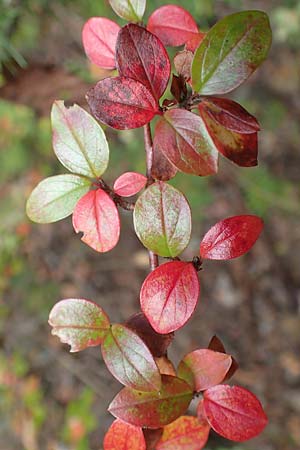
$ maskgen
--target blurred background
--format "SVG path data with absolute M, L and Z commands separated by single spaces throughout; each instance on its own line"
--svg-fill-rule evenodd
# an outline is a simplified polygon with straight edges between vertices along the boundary
M 89 298 L 99 303 L 116 322 L 122 322 L 138 309 L 139 288 L 147 272 L 147 255 L 134 235 L 130 215 L 122 214 L 122 233 L 119 245 L 110 254 L 100 255 L 83 244 L 73 231 L 70 218 L 52 225 L 36 225 L 29 222 L 24 211 L 26 198 L 40 179 L 65 171 L 52 152 L 49 112 L 54 99 L 67 99 L 87 107 L 84 97 L 86 90 L 104 74 L 88 64 L 81 45 L 81 28 L 87 17 L 104 15 L 123 24 L 111 11 L 106 0 L 0 0 L 0 298 L 0 450 L 101 450 L 103 436 L 112 419 L 105 409 L 121 386 L 111 378 L 102 362 L 99 347 L 73 355 L 51 335 L 47 320 L 50 309 L 60 299 L 74 296 Z M 205 347 L 214 333 L 223 340 L 227 349 L 241 364 L 232 382 L 253 390 L 262 401 L 268 413 L 270 424 L 261 436 L 243 445 L 235 445 L 211 434 L 208 449 L 261 450 L 296 450 L 300 448 L 300 224 L 300 0 L 254 0 L 250 1 L 228 0 L 181 0 L 172 2 L 186 7 L 195 17 L 202 30 L 206 30 L 225 14 L 245 9 L 262 9 L 270 14 L 274 35 L 273 47 L 268 61 L 232 96 L 258 118 L 261 124 L 259 167 L 248 169 L 238 168 L 221 158 L 218 176 L 203 178 L 178 175 L 173 182 L 188 196 L 193 212 L 193 237 L 185 255 L 189 258 L 197 253 L 201 237 L 214 222 L 232 215 L 250 212 L 262 216 L 265 221 L 265 232 L 249 254 L 231 262 L 206 262 L 201 275 L 202 293 L 196 312 L 186 327 L 178 332 L 169 352 L 176 364 L 184 354 L 198 347 Z M 117 132 L 106 129 L 111 151 L 111 163 L 105 178 L 109 183 L 126 170 L 145 171 L 141 130 Z M 147 14 L 168 1 L 148 0 Z

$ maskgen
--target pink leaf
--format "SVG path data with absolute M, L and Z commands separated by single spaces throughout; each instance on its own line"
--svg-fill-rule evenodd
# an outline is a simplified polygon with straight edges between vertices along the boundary
M 146 444 L 143 432 L 141 428 L 126 423 L 119 419 L 116 419 L 112 424 L 105 435 L 103 444 L 104 450 L 146 450 Z
M 165 334 L 178 329 L 186 323 L 194 311 L 199 297 L 200 287 L 198 276 L 193 264 L 179 261 L 171 261 L 160 266 L 148 275 L 142 286 L 140 296 L 141 308 L 148 319 L 151 325 L 158 333 Z
M 156 114 L 161 114 L 158 104 L 152 94 L 143 84 L 133 79 L 121 77 L 107 78 L 98 82 L 95 87 L 89 90 L 87 94 L 87 100 L 93 115 L 98 120 L 116 129 L 130 129 L 140 127 L 151 121 Z
M 185 44 L 188 40 L 192 38 L 194 34 L 198 34 L 198 28 L 194 19 L 188 11 L 179 6 L 173 5 L 165 5 L 155 10 L 150 17 L 148 21 L 147 29 L 158 36 L 164 45 L 169 46 L 179 46 Z
M 118 38 L 116 50 L 116 55 L 117 67 L 121 76 L 131 78 L 145 85 L 157 100 L 161 97 L 165 90 L 169 80 L 171 67 L 168 55 L 164 47 L 158 38 L 141 26 L 134 24 L 129 24 L 121 29 Z
M 75 208 L 73 215 L 73 227 L 76 232 L 83 232 L 82 241 L 98 252 L 107 252 L 116 246 L 118 242 L 120 233 L 120 221 L 118 211 L 116 205 L 106 192 L 100 189 L 96 189 L 89 192 L 80 199 Z
M 139 173 L 133 172 L 127 172 L 118 177 L 114 184 L 113 188 L 115 193 L 119 195 L 124 197 L 128 197 L 132 196 L 136 194 L 144 188 L 147 182 L 147 178 L 143 175 Z
M 204 408 L 205 414 L 210 425 L 217 433 L 226 438 L 235 441 L 240 442 L 248 440 L 256 436 L 261 433 L 267 424 L 268 420 L 260 402 L 251 392 L 243 388 L 236 386 L 220 385 L 209 389 L 204 392 Z
M 82 31 L 82 40 L 85 51 L 89 59 L 96 65 L 106 69 L 115 69 L 115 49 L 118 35 L 120 28 L 116 23 L 106 18 L 100 17 L 91 17 L 85 24 Z
M 258 238 L 263 228 L 263 222 L 261 218 L 253 215 L 242 215 L 238 216 L 234 216 L 221 221 L 216 224 L 207 232 L 202 241 L 200 247 L 200 254 L 203 259 L 226 260 L 238 257 L 249 251 Z

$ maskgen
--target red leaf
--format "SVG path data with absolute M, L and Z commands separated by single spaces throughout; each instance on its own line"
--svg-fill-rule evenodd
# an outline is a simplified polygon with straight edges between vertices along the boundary
M 268 421 L 261 404 L 254 394 L 243 388 L 236 386 L 220 385 L 212 388 L 204 392 L 204 406 L 205 414 L 210 425 L 217 433 L 226 438 L 235 441 L 240 442 L 248 440 L 256 436 L 262 432 Z
M 115 49 L 118 35 L 120 28 L 118 24 L 106 18 L 100 17 L 91 17 L 85 24 L 82 31 L 82 38 L 84 49 L 89 59 L 96 65 L 106 69 L 115 69 Z
M 194 34 L 198 34 L 198 28 L 194 19 L 188 11 L 179 6 L 173 5 L 165 5 L 155 10 L 150 17 L 148 21 L 147 29 L 158 36 L 164 45 L 169 46 L 179 46 L 184 44 L 193 37 Z
M 138 335 L 128 328 L 122 325 L 114 324 L 106 336 L 101 348 L 103 358 L 107 367 L 114 377 L 123 384 L 137 390 L 144 391 L 159 391 L 161 384 L 161 377 L 157 366 L 152 355 L 146 345 Z
M 200 254 L 203 259 L 226 260 L 238 257 L 249 251 L 258 238 L 263 228 L 263 222 L 261 218 L 253 215 L 242 215 L 238 216 L 234 216 L 221 221 L 216 224 L 207 232 L 202 241 L 200 247 Z
M 87 94 L 87 100 L 93 115 L 100 121 L 116 129 L 130 129 L 140 127 L 151 121 L 156 114 L 160 114 L 159 107 L 156 101 L 149 90 L 141 83 L 132 79 L 121 77 L 107 78 L 98 82 L 95 87 L 89 90 Z
M 203 449 L 208 439 L 210 428 L 209 424 L 204 420 L 200 421 L 197 417 L 187 416 L 181 416 L 175 421 L 164 428 L 163 435 L 156 448 L 156 450 L 199 450 Z
M 122 421 L 123 420 L 116 419 L 112 424 L 109 429 L 105 435 L 103 444 L 104 450 L 146 450 L 146 444 L 143 432 L 141 428 L 129 424 Z
M 222 382 L 231 366 L 232 362 L 231 356 L 226 354 L 207 349 L 198 349 L 186 355 L 180 363 L 178 369 L 178 376 L 188 382 L 195 391 L 199 392 L 205 390 Z
M 157 146 L 153 148 L 153 160 L 152 164 L 151 173 L 152 177 L 156 180 L 165 181 L 167 181 L 175 177 L 177 170 L 175 166 L 169 162 L 169 161 L 159 149 Z
M 172 376 L 162 375 L 162 386 L 160 392 L 141 392 L 125 387 L 120 391 L 109 406 L 109 411 L 116 417 L 136 426 L 148 428 L 159 428 L 172 422 L 178 417 L 186 411 L 192 398 L 192 391 L 185 381 Z
M 144 188 L 147 182 L 147 178 L 143 175 L 139 173 L 133 172 L 126 172 L 116 179 L 113 188 L 115 193 L 119 195 L 124 197 L 128 197 L 132 196 L 136 194 Z
M 101 189 L 97 189 L 89 192 L 80 199 L 75 208 L 73 215 L 73 227 L 76 232 L 83 232 L 82 241 L 98 252 L 107 252 L 116 246 L 118 242 L 120 233 L 120 221 L 118 211 L 115 204 L 108 194 Z
M 216 352 L 225 353 L 226 355 L 226 351 L 224 346 L 221 340 L 215 335 L 214 335 L 211 340 L 207 348 Z M 239 366 L 236 360 L 231 355 L 232 362 L 231 366 L 226 375 L 222 381 L 228 380 L 232 378 L 236 371 L 238 370 Z
M 171 68 L 168 55 L 164 47 L 158 38 L 141 26 L 131 23 L 122 28 L 119 34 L 116 49 L 116 55 L 117 67 L 121 76 L 131 78 L 145 85 L 152 93 L 157 100 L 162 96 L 168 84 Z
M 216 174 L 218 167 L 218 152 L 211 138 L 201 117 L 189 111 L 182 109 L 174 109 L 166 112 L 157 125 L 155 130 L 154 147 L 159 149 L 177 169 L 183 172 L 201 176 Z
M 179 261 L 171 261 L 160 266 L 148 275 L 142 286 L 140 296 L 141 308 L 153 328 L 159 333 L 163 334 L 176 330 L 184 325 L 189 319 L 194 311 L 199 297 L 200 287 L 198 276 L 193 264 Z
M 195 34 L 186 42 L 185 49 L 194 53 L 201 43 L 205 36 L 205 33 L 198 32 L 200 33 L 196 34 Z

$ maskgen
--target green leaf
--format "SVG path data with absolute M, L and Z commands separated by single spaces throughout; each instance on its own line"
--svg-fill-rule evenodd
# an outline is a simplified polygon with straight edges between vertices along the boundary
M 118 16 L 130 22 L 140 22 L 144 14 L 146 5 L 146 0 L 108 0 L 112 8 Z
M 65 175 L 52 176 L 41 181 L 35 188 L 28 199 L 26 207 L 26 213 L 31 220 L 38 223 L 51 223 L 62 219 L 72 214 L 76 204 L 81 197 L 89 190 L 91 182 L 88 180 L 80 176 L 71 174 L 63 174 Z
M 57 157 L 64 166 L 71 172 L 93 178 L 100 177 L 105 171 L 107 167 L 109 158 L 109 150 L 105 135 L 101 127 L 92 116 L 79 106 L 75 105 L 69 108 L 65 107 L 63 101 L 56 101 L 53 105 L 51 113 L 51 118 L 53 133 L 53 147 Z
M 145 247 L 157 254 L 164 257 L 175 257 L 181 253 L 188 245 L 191 233 L 191 213 L 189 205 L 183 194 L 172 186 L 163 182 L 156 182 L 149 187 L 137 200 L 134 211 L 134 226 L 137 235 Z
M 215 24 L 206 35 L 196 52 L 194 58 L 192 65 L 192 84 L 195 91 L 204 94 L 223 94 L 232 91 L 246 80 L 266 58 L 271 44 L 272 34 L 268 17 L 263 11 L 243 11 L 226 17 Z

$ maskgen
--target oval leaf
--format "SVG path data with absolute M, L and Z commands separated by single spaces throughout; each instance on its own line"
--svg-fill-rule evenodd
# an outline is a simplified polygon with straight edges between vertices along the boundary
M 266 58 L 271 44 L 272 36 L 268 16 L 263 11 L 244 11 L 227 16 L 219 21 L 206 35 L 195 54 L 192 66 L 192 82 L 194 90 L 203 94 L 223 94 L 232 91 L 246 80 Z
M 141 428 L 131 425 L 120 420 L 116 419 L 112 424 L 105 435 L 103 443 L 104 450 L 146 450 L 146 444 L 143 432 Z
M 160 266 L 150 273 L 144 282 L 141 289 L 140 298 L 141 308 L 151 325 L 157 332 L 162 334 L 172 332 L 183 326 L 189 319 L 194 311 L 199 297 L 200 287 L 198 276 L 193 264 L 180 261 L 172 261 Z
M 84 178 L 73 174 L 66 174 L 51 177 L 44 179 L 35 187 L 27 201 L 26 208 L 26 213 L 31 220 L 38 223 L 51 223 L 62 219 L 72 214 L 75 206 L 78 201 L 90 188 L 91 182 Z
M 115 69 L 115 51 L 117 38 L 120 28 L 120 26 L 114 22 L 106 18 L 100 17 L 91 17 L 85 24 L 82 31 L 82 40 L 85 52 L 91 62 L 102 68 L 109 69 Z
M 218 384 L 223 382 L 232 364 L 232 360 L 231 356 L 226 354 L 207 349 L 198 349 L 186 355 L 180 363 L 178 369 L 178 376 L 190 384 L 192 388 L 198 392 L 205 390 Z
M 224 346 L 221 340 L 215 335 L 214 335 L 211 340 L 207 348 L 216 352 L 225 353 L 226 355 L 226 351 Z M 224 378 L 222 381 L 228 380 L 232 378 L 236 371 L 238 370 L 239 366 L 237 362 L 234 357 L 231 356 L 231 360 L 232 360 L 230 369 L 229 369 Z
M 184 50 L 177 53 L 174 58 L 174 66 L 177 73 L 181 76 L 187 81 L 189 81 L 191 77 L 191 66 L 193 58 L 193 54 L 192 52 L 187 50 Z
M 73 226 L 76 233 L 83 232 L 82 241 L 98 252 L 105 252 L 109 251 L 117 245 L 120 233 L 120 221 L 118 211 L 116 205 L 106 192 L 100 189 L 89 191 L 84 197 L 82 197 L 76 206 L 73 215 Z
M 238 257 L 248 252 L 255 243 L 263 229 L 263 222 L 261 218 L 253 215 L 242 215 L 238 216 L 234 216 L 221 221 L 216 224 L 207 232 L 202 241 L 200 247 L 200 254 L 203 259 L 226 260 Z
M 203 176 L 214 174 L 218 171 L 218 152 L 211 138 L 201 117 L 189 111 L 182 109 L 174 109 L 166 112 L 157 124 L 155 131 L 154 143 L 154 147 L 159 149 L 177 169 L 185 173 Z
M 240 442 L 248 440 L 256 436 L 262 432 L 268 421 L 261 404 L 254 394 L 247 390 L 238 386 L 218 385 L 204 392 L 204 408 L 205 414 L 210 425 L 217 433 L 226 438 L 235 441 Z
M 175 177 L 175 176 L 177 172 L 177 168 L 172 164 L 169 161 L 159 149 L 157 146 L 153 148 L 153 158 L 151 170 L 151 175 L 153 179 L 163 181 L 167 181 Z
M 146 0 L 108 0 L 112 8 L 118 16 L 128 21 L 133 22 L 140 22 L 144 14 L 146 5 Z
M 116 417 L 136 426 L 148 428 L 159 428 L 172 422 L 186 411 L 192 398 L 193 394 L 186 382 L 175 377 L 163 375 L 161 390 L 158 392 L 140 392 L 127 387 L 120 391 L 109 406 L 109 412 Z
M 159 37 L 163 44 L 167 46 L 179 46 L 184 44 L 194 36 L 192 35 L 198 34 L 198 28 L 194 19 L 188 11 L 179 6 L 173 5 L 165 5 L 155 10 L 150 17 L 148 21 L 147 29 Z
M 138 237 L 146 248 L 161 256 L 168 257 L 175 257 L 181 253 L 187 246 L 190 238 L 191 230 L 191 213 L 190 208 L 185 198 L 182 193 L 173 187 L 163 182 L 157 182 L 150 186 L 146 190 L 139 198 L 136 203 L 134 211 L 134 225 L 136 233 Z
M 197 417 L 187 416 L 182 416 L 172 423 L 164 427 L 163 435 L 156 448 L 156 450 L 202 450 L 204 447 L 208 439 L 210 427 L 206 420 L 200 421 Z
M 117 324 L 113 324 L 106 336 L 101 348 L 103 358 L 107 367 L 116 379 L 117 379 L 123 384 L 137 390 L 144 391 L 159 391 L 161 384 L 161 377 L 157 366 L 152 355 L 147 347 L 140 337 L 127 327 Z
M 57 303 L 52 309 L 49 316 L 49 324 L 53 327 L 52 334 L 58 336 L 61 342 L 69 344 L 71 347 L 70 352 L 76 352 L 92 346 L 96 346 L 102 343 L 109 330 L 110 326 L 109 318 L 100 306 L 91 301 L 83 299 L 66 299 Z
M 121 29 L 118 38 L 116 50 L 116 56 L 117 66 L 120 76 L 131 78 L 145 85 L 157 100 L 160 98 L 165 91 L 169 80 L 171 68 L 168 55 L 164 47 L 158 38 L 143 27 L 133 24 L 129 24 Z
M 159 107 L 155 99 L 149 90 L 141 83 L 132 79 L 121 77 L 107 78 L 98 82 L 95 87 L 89 90 L 86 97 L 92 113 L 96 119 L 116 129 L 130 129 L 140 127 L 151 121 L 156 114 L 160 114 Z
M 109 159 L 109 150 L 105 135 L 101 127 L 90 114 L 77 105 L 67 108 L 62 101 L 56 101 L 53 105 L 51 113 L 51 119 L 53 135 L 53 147 L 56 155 L 60 161 L 66 168 L 72 172 L 93 178 L 100 177 L 105 171 L 107 167 Z
M 118 177 L 114 184 L 113 188 L 115 193 L 119 195 L 124 197 L 128 197 L 132 196 L 136 194 L 144 188 L 147 182 L 147 178 L 143 175 L 139 173 L 133 172 L 127 172 Z

